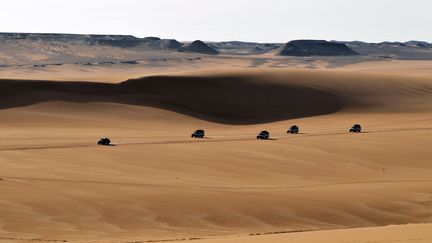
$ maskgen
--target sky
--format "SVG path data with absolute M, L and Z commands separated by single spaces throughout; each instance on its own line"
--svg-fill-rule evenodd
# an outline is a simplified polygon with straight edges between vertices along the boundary
M 199 39 L 207 41 L 224 41 L 233 40 L 267 42 L 285 42 L 296 39 L 359 40 L 371 42 L 421 40 L 432 42 L 432 0 L 22 0 L 1 0 L 0 15 L 0 32 L 63 33 L 96 34 L 125 34 L 139 37 L 152 36 L 188 41 Z

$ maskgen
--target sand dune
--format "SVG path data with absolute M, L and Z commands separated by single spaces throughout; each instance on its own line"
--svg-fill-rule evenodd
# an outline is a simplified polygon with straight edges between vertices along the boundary
M 414 109 L 418 110 L 430 108 L 429 103 L 417 104 L 422 100 L 431 98 L 432 86 L 427 80 L 417 79 L 406 80 L 389 76 L 348 74 L 343 72 L 303 71 L 280 72 L 278 77 L 267 78 L 262 70 L 260 75 L 247 74 L 243 72 L 224 74 L 216 73 L 209 76 L 196 75 L 192 76 L 154 76 L 130 80 L 117 84 L 82 82 L 29 81 L 19 80 L 0 80 L 0 96 L 2 101 L 0 108 L 9 108 L 57 100 L 79 102 L 109 102 L 156 107 L 178 112 L 214 122 L 236 124 L 252 124 L 320 115 L 333 113 L 343 109 L 372 109 L 376 111 Z
M 395 224 L 431 223 L 432 170 L 430 145 L 432 141 L 432 80 L 426 76 L 392 76 L 390 72 L 370 74 L 338 70 L 311 70 L 243 69 L 226 71 L 201 71 L 141 78 L 118 83 L 20 80 L 1 80 L 0 86 L 0 240 L 15 242 L 54 241 L 89 242 L 138 242 L 198 238 L 221 238 L 278 232 L 328 230 Z M 310 235 L 254 237 L 257 242 L 272 242 L 301 239 L 307 242 L 326 236 L 346 243 L 343 231 L 327 231 Z M 205 129 L 208 137 L 202 140 L 190 140 L 190 132 L 199 128 Z M 116 146 L 100 147 L 94 144 L 100 136 L 109 136 Z M 254 136 L 262 129 L 270 130 L 272 141 L 257 141 Z M 353 123 L 361 123 L 366 131 L 361 134 L 350 134 L 346 131 Z M 367 238 L 363 241 L 390 242 L 392 233 L 401 229 L 397 227 L 385 232 L 390 238 Z M 299 124 L 302 132 L 296 136 L 285 134 L 291 124 Z M 367 234 L 372 231 L 344 231 L 351 235 Z M 231 242 L 249 242 L 250 238 L 234 238 Z M 423 228 L 406 235 L 422 234 Z M 426 232 L 421 238 L 428 239 Z
M 244 77 L 197 77 L 158 76 L 141 79 L 131 80 L 118 84 L 71 82 L 65 82 L 4 80 L 0 81 L 2 102 L 0 108 L 7 108 L 28 105 L 55 100 L 79 102 L 109 102 L 149 106 L 166 109 L 217 122 L 247 124 L 324 114 L 337 111 L 340 107 L 338 98 L 330 93 L 313 88 L 291 84 L 282 85 L 275 83 L 257 82 Z M 315 97 L 307 103 L 301 101 L 304 97 Z
M 314 243 L 318 242 L 323 243 L 359 243 L 376 242 L 383 243 L 402 242 L 409 243 L 413 242 L 420 243 L 427 243 L 432 241 L 431 224 L 422 224 L 418 225 L 405 225 L 381 227 L 375 227 L 354 229 L 336 230 L 309 232 L 279 233 L 257 236 L 230 238 L 226 238 L 197 241 L 203 243 L 215 243 L 220 242 L 229 243 L 233 242 L 238 243 L 247 242 L 256 243 L 275 242 L 273 243 L 284 242 L 291 242 Z M 187 240 L 184 242 L 198 242 L 191 240 Z

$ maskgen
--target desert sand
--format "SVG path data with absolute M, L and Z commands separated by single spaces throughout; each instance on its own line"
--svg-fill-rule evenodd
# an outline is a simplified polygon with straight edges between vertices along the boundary
M 73 69 L 66 65 L 42 71 L 28 72 L 28 69 L 2 70 L 0 85 L 0 242 L 155 242 L 159 241 L 228 242 L 346 242 L 353 243 L 380 242 L 431 242 L 432 202 L 432 76 L 431 61 L 421 61 L 422 66 L 410 61 L 368 62 L 333 68 L 318 65 L 312 69 L 301 66 L 274 68 L 268 67 L 248 68 L 243 59 L 221 64 L 217 58 L 202 66 L 166 70 L 155 68 L 122 69 L 104 68 Z M 207 138 L 200 140 L 190 139 L 190 132 L 200 128 L 206 130 Z M 104 136 L 111 138 L 115 146 L 103 147 L 96 145 L 97 139 Z M 260 130 L 269 130 L 272 139 L 258 142 L 255 137 Z M 365 132 L 351 135 L 347 130 L 355 123 L 361 123 Z M 299 125 L 302 133 L 289 136 L 285 131 L 293 124 Z
M 373 227 L 338 230 L 331 230 L 308 232 L 278 233 L 263 235 L 256 235 L 218 239 L 210 239 L 197 241 L 203 243 L 216 243 L 221 242 L 232 243 L 230 242 L 238 243 L 249 242 L 253 243 L 257 242 L 261 243 L 272 242 L 276 243 L 281 242 L 289 242 L 312 243 L 320 242 L 323 243 L 349 243 L 378 242 L 382 243 L 401 242 L 409 243 L 414 242 L 426 243 L 432 241 L 432 233 L 430 224 L 420 224 L 416 225 L 393 226 L 377 227 Z M 184 242 L 198 242 L 193 240 L 187 240 Z

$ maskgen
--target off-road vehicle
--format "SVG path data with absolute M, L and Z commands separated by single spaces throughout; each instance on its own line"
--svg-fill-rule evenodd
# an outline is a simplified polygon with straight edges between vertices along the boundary
M 357 124 L 353 125 L 349 130 L 349 132 L 351 132 L 356 133 L 354 132 L 360 133 L 362 128 L 361 129 L 361 125 Z
M 289 134 L 295 134 L 299 133 L 299 127 L 296 125 L 294 125 L 290 127 L 287 132 Z
M 206 135 L 205 134 L 204 130 L 199 129 L 195 131 L 191 134 L 192 139 L 193 138 L 202 138 Z
M 258 139 L 262 139 L 264 140 L 269 139 L 269 132 L 267 131 L 261 131 L 257 136 L 256 138 Z
M 111 141 L 109 138 L 100 138 L 98 142 L 98 145 L 103 145 L 107 146 L 110 145 Z

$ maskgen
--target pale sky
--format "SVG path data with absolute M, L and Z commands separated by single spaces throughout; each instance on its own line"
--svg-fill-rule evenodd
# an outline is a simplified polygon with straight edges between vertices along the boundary
M 128 34 L 140 37 L 155 36 L 186 41 L 198 39 L 209 41 L 237 40 L 267 42 L 285 42 L 295 39 L 359 40 L 373 42 L 390 41 L 424 40 L 432 42 L 432 0 L 17 0 L 1 0 L 0 11 L 0 32 L 66 33 L 97 34 Z

